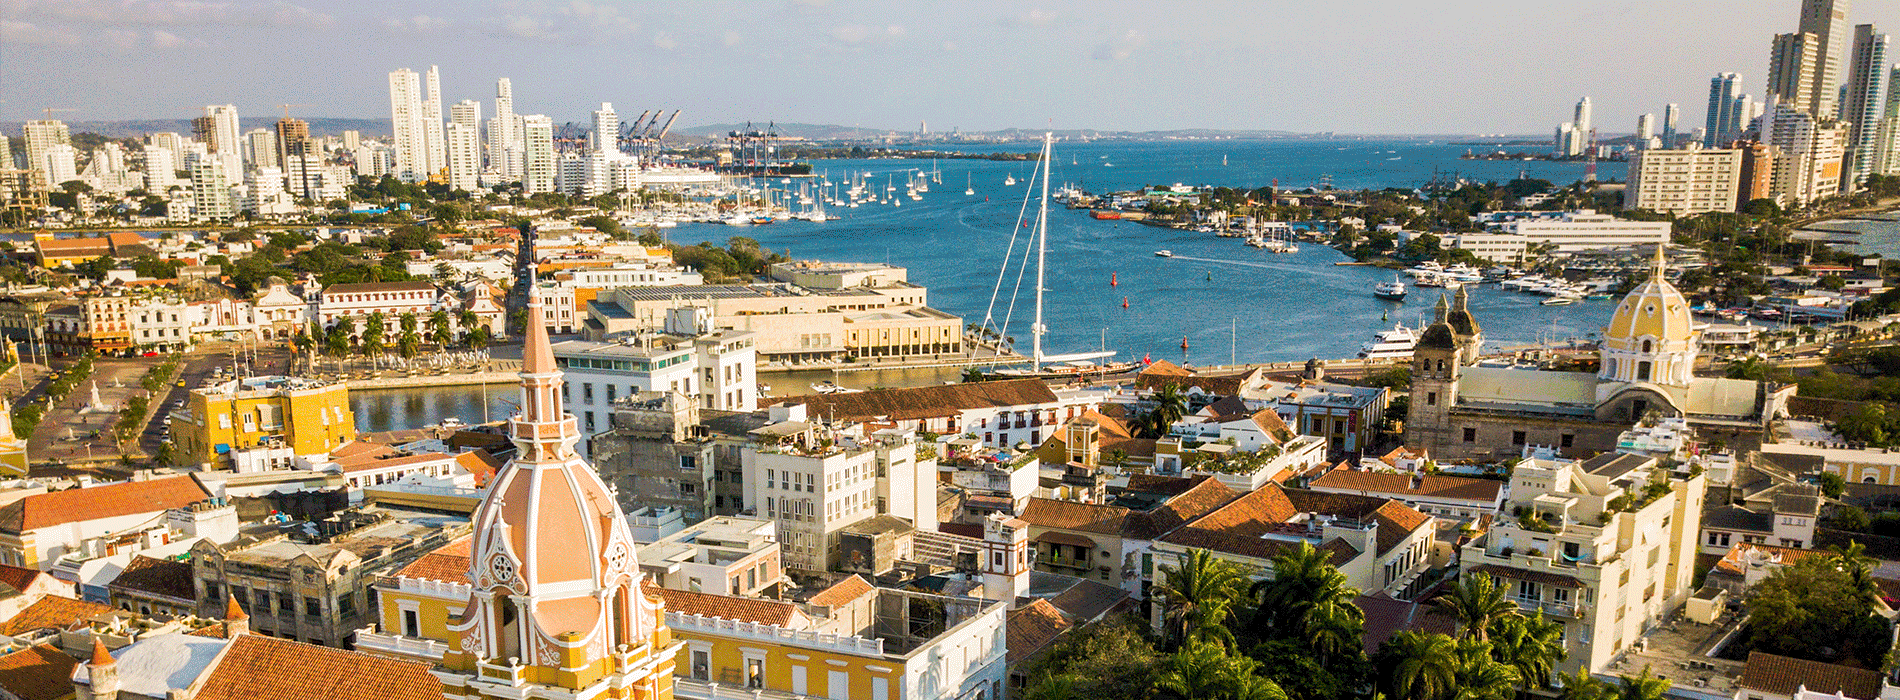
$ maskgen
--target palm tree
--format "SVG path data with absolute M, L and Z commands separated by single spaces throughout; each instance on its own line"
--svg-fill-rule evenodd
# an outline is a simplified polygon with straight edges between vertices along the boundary
M 1557 678 L 1562 687 L 1558 694 L 1558 700 L 1612 700 L 1616 693 L 1608 684 L 1592 676 L 1587 670 L 1579 669 L 1575 674 L 1558 674 Z
M 1288 700 L 1288 696 L 1284 689 L 1272 680 L 1256 674 L 1249 673 L 1235 678 L 1230 696 L 1233 700 Z
M 1309 542 L 1301 541 L 1299 545 L 1273 558 L 1273 579 L 1256 582 L 1249 591 L 1258 604 L 1252 630 L 1259 636 L 1307 636 L 1304 625 L 1309 610 L 1323 603 L 1331 602 L 1349 605 L 1359 592 L 1346 585 L 1346 579 L 1330 563 L 1331 552 L 1313 547 Z
M 469 336 L 480 323 L 480 318 L 473 310 L 463 309 L 457 316 L 457 325 L 461 331 L 465 342 L 468 340 Z
M 403 331 L 398 340 L 398 352 L 404 359 L 412 359 L 419 354 L 421 339 L 420 335 L 413 330 Z
M 1556 663 L 1566 657 L 1562 642 L 1563 622 L 1545 619 L 1540 611 L 1531 617 L 1516 615 L 1507 616 L 1494 622 L 1490 636 L 1491 652 L 1496 660 L 1513 668 L 1518 674 L 1522 689 L 1540 688 L 1548 685 Z
M 1490 645 L 1483 641 L 1475 639 L 1467 639 L 1457 643 L 1457 655 L 1459 659 L 1456 675 L 1457 690 L 1454 696 L 1456 700 L 1508 700 L 1514 695 L 1520 679 L 1516 671 L 1509 665 L 1494 660 L 1491 655 Z
M 1308 608 L 1301 622 L 1305 639 L 1322 662 L 1352 654 L 1362 646 L 1364 612 L 1353 603 L 1334 600 L 1325 600 Z
M 483 326 L 476 326 L 473 332 L 469 333 L 467 337 L 467 341 L 470 347 L 477 350 L 487 347 L 491 339 L 489 329 Z
M 1028 688 L 1025 695 L 1026 700 L 1079 700 L 1074 689 L 1074 678 L 1065 674 L 1050 674 L 1042 678 L 1036 683 Z
M 1218 558 L 1206 549 L 1189 549 L 1178 566 L 1161 565 L 1161 580 L 1153 592 L 1164 599 L 1165 619 L 1170 620 L 1171 638 L 1176 644 L 1185 643 L 1190 633 L 1210 626 L 1225 631 L 1222 627 L 1238 594 L 1243 575 L 1235 564 Z
M 418 329 L 418 317 L 412 312 L 405 312 L 399 318 L 399 329 L 403 332 L 416 332 Z
M 373 312 L 365 320 L 361 343 L 362 353 L 368 357 L 373 357 L 382 353 L 384 347 L 386 330 L 384 316 L 381 312 Z
M 1506 598 L 1504 590 L 1487 575 L 1481 574 L 1463 577 L 1455 586 L 1433 599 L 1433 603 L 1458 620 L 1461 625 L 1460 638 L 1474 638 L 1480 641 L 1488 640 L 1488 629 L 1497 619 L 1510 615 L 1518 615 L 1517 606 Z
M 1449 636 L 1408 630 L 1398 632 L 1380 647 L 1377 663 L 1379 683 L 1387 696 L 1396 700 L 1443 700 L 1455 690 L 1459 663 L 1456 643 Z
M 1195 640 L 1187 643 L 1170 658 L 1167 670 L 1156 679 L 1156 686 L 1190 700 L 1213 698 L 1229 685 L 1232 661 L 1221 643 L 1208 640 Z
M 1840 570 L 1848 574 L 1858 596 L 1870 607 L 1880 601 L 1879 591 L 1872 579 L 1872 571 L 1879 561 L 1866 554 L 1866 547 L 1857 540 L 1850 540 L 1849 544 L 1844 547 L 1836 545 L 1829 550 L 1833 553 L 1828 556 L 1830 563 Z
M 431 314 L 429 319 L 430 339 L 439 347 L 445 348 L 452 342 L 453 338 L 449 314 L 445 311 L 439 310 Z
M 1662 700 L 1665 694 L 1671 687 L 1670 682 L 1665 678 L 1652 674 L 1650 666 L 1646 665 L 1637 676 L 1620 675 L 1621 686 L 1615 693 L 1616 700 Z

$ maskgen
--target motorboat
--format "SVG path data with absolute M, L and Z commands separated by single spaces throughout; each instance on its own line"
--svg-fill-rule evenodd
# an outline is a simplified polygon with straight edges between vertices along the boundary
M 1374 360 L 1410 359 L 1419 341 L 1418 332 L 1397 323 L 1393 328 L 1376 334 L 1373 339 L 1363 344 L 1358 356 L 1363 359 Z
M 1169 250 L 1164 249 L 1155 251 L 1154 255 L 1157 257 L 1166 258 L 1174 257 L 1174 254 Z
M 1403 301 L 1408 293 L 1408 288 L 1402 280 L 1396 279 L 1391 281 L 1378 283 L 1374 286 L 1373 294 L 1376 298 L 1395 301 Z
M 1569 295 L 1556 295 L 1542 300 L 1540 304 L 1546 306 L 1555 306 L 1575 304 L 1579 298 Z

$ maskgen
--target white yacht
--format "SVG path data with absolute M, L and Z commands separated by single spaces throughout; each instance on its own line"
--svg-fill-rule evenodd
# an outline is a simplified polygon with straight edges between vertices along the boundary
M 1397 323 L 1392 329 L 1378 333 L 1373 339 L 1365 343 L 1358 354 L 1360 358 L 1371 360 L 1403 359 L 1412 357 L 1415 348 L 1419 341 L 1419 336 L 1414 330 Z
M 1379 283 L 1374 286 L 1373 295 L 1380 299 L 1396 301 L 1403 301 L 1409 293 L 1406 284 L 1401 280 L 1396 278 L 1392 281 Z

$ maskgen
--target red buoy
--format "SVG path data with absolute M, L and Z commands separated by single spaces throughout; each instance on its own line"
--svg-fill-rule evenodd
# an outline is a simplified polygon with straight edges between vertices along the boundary
M 1117 273 L 1111 272 L 1111 287 L 1118 286 L 1118 277 Z
M 1188 340 L 1186 336 L 1184 336 L 1181 343 L 1180 347 L 1184 350 L 1189 349 L 1189 344 Z
M 1123 304 L 1122 302 L 1122 306 L 1125 310 L 1130 307 L 1128 297 L 1124 297 Z

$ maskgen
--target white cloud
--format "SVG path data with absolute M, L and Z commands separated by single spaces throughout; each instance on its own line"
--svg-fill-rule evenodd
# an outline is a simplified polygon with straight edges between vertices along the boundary
M 892 25 L 882 29 L 855 24 L 837 27 L 829 31 L 829 36 L 837 42 L 850 46 L 856 46 L 871 43 L 887 43 L 906 36 L 907 32 L 905 28 L 899 25 Z
M 429 33 L 444 30 L 453 24 L 452 20 L 426 15 L 417 15 L 407 18 L 398 17 L 385 19 L 384 24 L 389 28 L 400 31 L 419 33 Z
M 281 0 L 257 3 L 214 2 L 195 0 L 15 0 L 13 12 L 16 16 L 63 23 L 108 26 L 269 26 L 299 28 L 326 28 L 334 24 L 334 16 Z
M 658 32 L 653 37 L 652 42 L 655 47 L 665 51 L 672 51 L 679 47 L 679 42 L 666 32 Z
M 617 7 L 587 0 L 572 0 L 545 12 L 523 5 L 509 5 L 523 14 L 507 15 L 498 20 L 487 21 L 497 35 L 527 40 L 571 44 L 586 44 L 633 37 L 641 26 Z
M 1059 16 L 1056 12 L 1045 11 L 1039 7 L 1032 9 L 1025 13 L 1005 18 L 1005 23 L 1026 26 L 1048 26 L 1057 20 Z
M 151 45 L 158 49 L 176 49 L 183 48 L 194 49 L 207 47 L 208 43 L 201 40 L 181 37 L 163 30 L 153 30 L 151 38 Z
M 1146 37 L 1138 30 L 1130 29 L 1122 35 L 1114 39 L 1099 45 L 1093 53 L 1092 57 L 1097 60 L 1123 61 L 1132 56 L 1135 51 L 1146 44 Z
M 0 42 L 18 46 L 68 46 L 78 44 L 80 40 L 79 36 L 67 29 L 42 27 L 29 22 L 10 20 L 0 20 Z
M 740 34 L 732 31 L 726 31 L 721 39 L 724 46 L 731 47 L 739 45 L 743 40 Z

